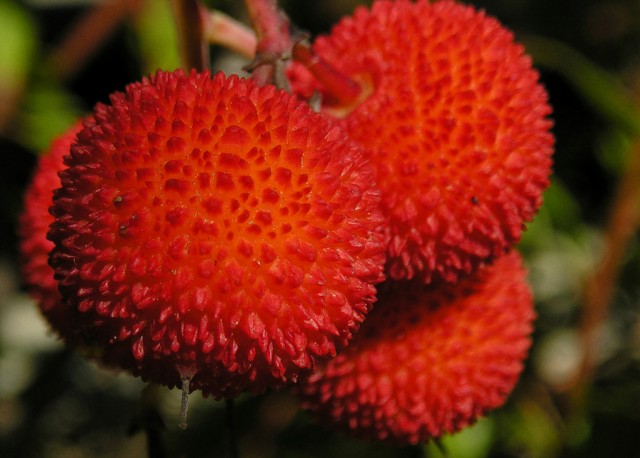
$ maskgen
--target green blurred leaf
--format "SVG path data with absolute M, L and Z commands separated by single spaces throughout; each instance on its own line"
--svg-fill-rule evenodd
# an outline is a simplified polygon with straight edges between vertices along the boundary
M 172 12 L 169 1 L 146 0 L 138 16 L 134 27 L 143 73 L 154 73 L 157 69 L 172 70 L 181 67 L 177 34 Z
M 537 252 L 545 247 L 549 241 L 555 238 L 558 230 L 570 234 L 580 233 L 583 228 L 582 215 L 578 204 L 565 185 L 557 177 L 553 177 L 549 188 L 544 193 L 544 204 L 532 222 L 527 224 L 527 228 L 518 247 L 525 255 Z
M 34 23 L 24 10 L 10 0 L 0 0 L 0 86 L 6 84 L 13 85 L 22 83 L 32 64 L 35 55 L 36 45 L 36 36 Z
M 582 218 L 579 205 L 561 180 L 556 177 L 554 177 L 550 186 L 544 195 L 544 211 L 550 215 L 551 224 L 555 227 L 568 232 L 580 225 Z
M 488 456 L 493 441 L 494 429 L 493 421 L 489 418 L 481 418 L 478 422 L 471 426 L 466 428 L 455 434 L 443 437 L 441 441 L 442 445 L 442 451 L 433 441 L 424 446 L 428 456 L 434 458 L 446 458 L 447 456 L 459 458 L 483 458 Z
M 502 437 L 500 443 L 504 445 L 510 456 L 525 456 L 533 458 L 546 458 L 552 456 L 558 456 L 558 452 L 561 445 L 562 436 L 554 412 L 549 410 L 543 394 L 540 400 L 528 393 L 526 397 L 513 400 L 513 409 L 504 409 L 496 415 L 496 429 Z
M 633 134 L 640 134 L 640 118 L 628 92 L 616 77 L 589 60 L 574 49 L 558 41 L 538 36 L 527 36 L 522 40 L 529 54 L 531 54 L 536 64 L 553 70 L 565 77 L 593 108 L 601 115 L 624 131 Z
M 611 173 L 618 174 L 627 166 L 628 157 L 631 145 L 631 141 L 629 135 L 617 129 L 610 129 L 603 133 L 599 140 L 596 151 L 599 162 Z
M 35 151 L 42 151 L 47 148 L 52 139 L 63 132 L 75 122 L 84 114 L 80 102 L 63 87 L 51 80 L 40 80 L 36 79 L 27 90 L 22 105 L 18 118 L 17 128 L 14 134 L 16 140 L 26 147 Z

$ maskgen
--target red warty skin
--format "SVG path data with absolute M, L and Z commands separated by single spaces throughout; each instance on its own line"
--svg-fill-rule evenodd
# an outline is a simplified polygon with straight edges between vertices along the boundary
M 378 184 L 383 192 L 383 210 L 389 222 L 388 275 L 394 279 L 420 278 L 426 283 L 441 279 L 452 282 L 476 269 L 481 264 L 501 255 L 520 239 L 524 223 L 531 220 L 542 203 L 542 193 L 549 183 L 553 142 L 547 95 L 522 47 L 514 42 L 513 35 L 494 19 L 469 7 L 449 1 L 400 1 L 376 1 L 370 10 L 359 8 L 352 17 L 342 20 L 328 36 L 319 37 L 312 46 L 321 59 L 360 85 L 362 91 L 356 101 L 339 102 L 339 90 L 328 91 L 299 63 L 288 71 L 294 91 L 308 97 L 316 90 L 324 96 L 323 112 L 340 119 L 348 134 L 368 150 L 377 168 Z M 314 62 L 309 68 L 323 69 Z
M 382 280 L 385 242 L 373 169 L 361 151 L 338 127 L 287 93 L 239 77 L 162 71 L 111 96 L 110 105 L 99 105 L 71 149 L 52 210 L 55 220 L 47 237 L 56 243 L 50 257 L 63 298 L 74 311 L 74 324 L 89 343 L 103 348 L 105 362 L 131 370 L 135 375 L 172 387 L 190 380 L 189 388 L 217 398 L 247 391 L 257 392 L 296 381 L 313 367 L 316 359 L 331 356 L 352 337 L 376 297 L 374 284 Z
M 513 252 L 498 259 L 494 265 L 486 266 L 456 285 L 425 286 L 415 282 L 407 284 L 396 282 L 384 283 L 379 289 L 379 300 L 351 344 L 335 358 L 318 367 L 309 380 L 296 387 L 304 406 L 325 422 L 348 434 L 361 438 L 399 444 L 415 444 L 455 432 L 475 422 L 477 418 L 502 405 L 516 383 L 529 347 L 534 315 L 531 292 L 525 281 L 525 274 L 519 254 Z
M 70 147 L 82 125 L 78 123 L 54 140 L 48 150 L 39 160 L 24 198 L 24 210 L 20 217 L 18 230 L 20 239 L 19 249 L 21 255 L 23 279 L 28 292 L 36 301 L 39 308 L 55 332 L 64 338 L 67 342 L 74 341 L 69 309 L 61 303 L 61 299 L 54 276 L 53 270 L 48 263 L 48 256 L 54 244 L 45 238 L 50 226 L 54 219 L 48 212 L 52 204 L 53 191 L 60 187 L 59 171 L 64 167 L 63 157 L 69 153 Z

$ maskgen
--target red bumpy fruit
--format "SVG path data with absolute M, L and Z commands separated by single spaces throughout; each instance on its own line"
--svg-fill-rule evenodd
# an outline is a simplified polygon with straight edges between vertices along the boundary
M 48 265 L 48 256 L 54 244 L 45 238 L 50 226 L 54 219 L 48 211 L 52 204 L 53 191 L 61 186 L 58 172 L 64 168 L 63 157 L 69 153 L 71 145 L 83 124 L 78 123 L 54 140 L 49 148 L 40 158 L 24 197 L 24 210 L 20 217 L 18 230 L 20 241 L 19 248 L 21 256 L 23 278 L 28 292 L 36 301 L 38 306 L 54 331 L 68 342 L 75 341 L 69 310 L 61 301 L 54 275 L 53 269 Z
M 520 239 L 524 223 L 531 220 L 542 202 L 541 192 L 548 186 L 553 145 L 547 95 L 521 46 L 513 42 L 513 35 L 494 19 L 469 7 L 449 1 L 399 1 L 376 1 L 370 10 L 359 8 L 352 17 L 342 20 L 328 36 L 319 37 L 313 45 L 314 55 L 298 46 L 293 55 L 306 64 L 295 63 L 288 73 L 295 91 L 308 97 L 316 90 L 323 95 L 322 111 L 339 119 L 351 137 L 368 149 L 377 168 L 379 186 L 383 192 L 383 209 L 389 223 L 388 272 L 392 279 L 421 278 L 426 284 L 436 278 L 454 282 L 483 263 L 500 255 Z
M 256 392 L 295 381 L 313 367 L 315 359 L 334 355 L 352 336 L 375 299 L 375 283 L 382 279 L 384 252 L 383 221 L 372 168 L 360 150 L 338 127 L 289 94 L 241 78 L 178 71 L 171 73 L 160 72 L 111 96 L 110 105 L 98 105 L 64 162 L 68 167 L 60 174 L 62 186 L 54 195 L 54 221 L 48 236 L 56 244 L 50 258 L 64 301 L 73 309 L 74 325 L 89 343 L 103 348 L 105 362 L 129 369 L 136 375 L 171 387 L 189 382 L 189 387 L 217 397 L 236 395 L 245 390 Z
M 296 387 L 303 401 L 303 405 L 324 421 L 347 433 L 363 438 L 399 444 L 414 444 L 457 431 L 469 425 L 488 411 L 502 405 L 516 383 L 529 347 L 534 314 L 531 294 L 525 280 L 525 274 L 519 254 L 513 252 L 482 268 L 456 285 L 422 285 L 415 282 L 408 284 L 389 282 L 380 287 L 379 300 L 351 344 L 335 358 L 319 366 L 309 380 Z

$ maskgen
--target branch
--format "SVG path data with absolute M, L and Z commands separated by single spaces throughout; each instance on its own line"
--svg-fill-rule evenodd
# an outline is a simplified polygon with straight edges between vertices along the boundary
M 117 26 L 130 14 L 134 13 L 141 5 L 141 0 L 114 0 L 99 3 L 82 16 L 73 26 L 47 60 L 47 65 L 60 80 L 65 81 L 76 75 L 89 59 L 115 31 Z
M 181 51 L 183 66 L 186 70 L 196 69 L 200 71 L 209 69 L 210 65 L 209 45 L 205 37 L 205 23 L 207 19 L 208 12 L 203 8 L 198 0 L 172 0 L 172 4 L 174 12 Z
M 256 32 L 258 41 L 256 51 L 256 59 L 247 67 L 252 73 L 253 78 L 261 85 L 274 83 L 280 87 L 287 87 L 284 71 L 283 60 L 289 57 L 292 46 L 292 40 L 290 30 L 290 22 L 286 15 L 278 8 L 276 0 L 244 0 Z
M 602 257 L 595 271 L 587 283 L 583 292 L 583 312 L 580 327 L 583 352 L 583 358 L 578 372 L 570 387 L 574 405 L 571 407 L 579 409 L 590 386 L 597 361 L 597 353 L 601 340 L 601 332 L 603 324 L 606 320 L 621 268 L 630 242 L 640 223 L 640 138 L 635 138 L 631 147 L 627 166 L 619 182 L 604 238 L 604 249 Z
M 257 44 L 257 38 L 252 29 L 231 17 L 221 12 L 215 10 L 207 12 L 203 16 L 204 35 L 209 43 L 223 46 L 251 59 L 255 57 Z

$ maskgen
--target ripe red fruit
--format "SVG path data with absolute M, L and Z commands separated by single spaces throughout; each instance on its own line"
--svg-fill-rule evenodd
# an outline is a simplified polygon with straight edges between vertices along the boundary
M 525 281 L 525 273 L 519 255 L 514 252 L 499 258 L 494 265 L 484 267 L 457 285 L 422 285 L 415 282 L 408 284 L 389 282 L 380 287 L 379 300 L 351 344 L 335 358 L 317 367 L 310 379 L 296 387 L 304 406 L 324 421 L 347 433 L 363 438 L 401 444 L 414 444 L 460 430 L 491 410 L 502 405 L 516 383 L 529 347 L 534 316 L 531 293 Z
M 392 279 L 420 278 L 426 283 L 439 279 L 451 282 L 504 252 L 520 239 L 524 223 L 531 220 L 542 202 L 541 192 L 548 186 L 553 142 L 547 95 L 521 46 L 513 42 L 513 34 L 495 20 L 472 8 L 450 1 L 399 1 L 375 1 L 370 11 L 362 8 L 335 26 L 330 35 L 319 37 L 313 45 L 314 55 L 299 46 L 293 53 L 307 68 L 298 63 L 288 71 L 294 90 L 308 97 L 316 90 L 323 95 L 322 111 L 340 120 L 351 137 L 368 149 L 377 168 L 378 184 L 383 192 L 383 210 L 389 222 L 388 273 Z
M 19 249 L 21 256 L 23 278 L 28 292 L 35 299 L 40 310 L 51 326 L 53 330 L 67 341 L 73 340 L 73 329 L 69 317 L 69 309 L 62 304 L 53 270 L 48 263 L 48 256 L 54 244 L 45 238 L 50 226 L 54 219 L 48 211 L 52 204 L 53 191 L 60 187 L 59 171 L 64 168 L 63 157 L 69 153 L 70 147 L 82 125 L 77 123 L 51 143 L 50 147 L 40 158 L 24 196 L 24 210 L 20 217 L 18 231 L 20 240 Z
M 382 279 L 384 248 L 378 191 L 374 187 L 373 171 L 360 149 L 329 121 L 286 92 L 237 77 L 178 71 L 171 73 L 160 72 L 111 96 L 111 105 L 97 105 L 93 120 L 81 131 L 61 174 L 62 187 L 55 194 L 53 212 L 55 221 L 48 236 L 56 245 L 50 257 L 64 300 L 74 311 L 74 324 L 86 340 L 103 348 L 105 361 L 131 370 L 135 375 L 172 387 L 188 381 L 189 387 L 217 397 L 236 395 L 246 390 L 258 392 L 294 381 L 313 367 L 315 359 L 334 355 L 337 348 L 347 343 L 375 300 L 375 283 Z

